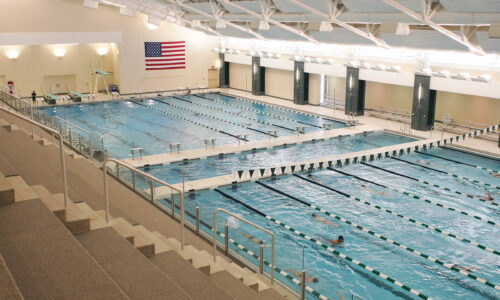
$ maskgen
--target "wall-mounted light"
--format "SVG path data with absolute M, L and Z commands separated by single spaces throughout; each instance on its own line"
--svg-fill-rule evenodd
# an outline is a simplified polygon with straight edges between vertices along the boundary
M 423 90 L 422 83 L 419 84 L 417 99 L 418 99 L 418 102 L 420 102 L 422 98 L 423 94 Z
M 146 24 L 146 25 L 148 29 L 153 31 L 157 29 L 158 29 L 159 26 L 149 23 Z
M 19 51 L 17 50 L 10 50 L 8 51 L 7 51 L 6 55 L 9 59 L 13 60 L 18 58 L 19 56 Z
M 257 64 L 253 64 L 253 71 L 254 75 L 257 74 Z
M 296 81 L 299 82 L 300 77 L 300 73 L 298 67 L 296 70 Z
M 149 16 L 147 20 L 146 25 L 149 30 L 157 30 L 161 23 L 161 21 L 160 19 Z
M 350 74 L 349 83 L 349 89 L 352 93 L 353 83 L 353 76 L 354 75 Z
M 66 50 L 61 48 L 58 48 L 53 50 L 53 53 L 57 58 L 61 58 L 65 56 Z
M 97 49 L 97 52 L 99 56 L 105 56 L 108 52 L 108 48 L 104 47 L 101 47 Z

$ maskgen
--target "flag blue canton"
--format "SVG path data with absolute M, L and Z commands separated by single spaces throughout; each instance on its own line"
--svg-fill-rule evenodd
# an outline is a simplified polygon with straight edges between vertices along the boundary
M 145 56 L 148 57 L 162 57 L 162 47 L 161 42 L 145 42 Z

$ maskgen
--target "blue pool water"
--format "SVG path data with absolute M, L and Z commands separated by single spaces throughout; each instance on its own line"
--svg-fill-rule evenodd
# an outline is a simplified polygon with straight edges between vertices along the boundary
M 297 201 L 254 182 L 222 187 L 220 191 L 314 238 L 335 238 L 342 234 L 346 241 L 337 250 L 435 299 L 500 299 L 500 291 L 494 289 L 434 263 L 321 213 Z M 365 299 L 393 299 L 400 298 L 415 299 L 413 295 L 332 254 L 313 243 L 274 223 L 252 210 L 213 190 L 191 193 L 186 198 L 186 210 L 193 215 L 196 204 L 201 207 L 201 220 L 211 225 L 214 208 L 222 207 L 272 231 L 276 234 L 276 265 L 281 269 L 306 270 L 320 281 L 308 285 L 327 297 L 337 299 L 340 291 L 347 300 L 352 295 Z M 380 210 L 356 201 L 299 177 L 305 173 L 298 176 L 283 176 L 259 181 L 282 192 L 317 206 L 393 240 L 445 262 L 471 268 L 473 274 L 496 284 L 500 284 L 500 261 L 496 255 Z M 421 222 L 452 233 L 487 246 L 496 250 L 500 250 L 500 236 L 498 227 L 481 221 L 339 173 L 326 169 L 312 172 L 313 177 L 322 184 L 347 194 L 352 195 Z M 393 175 L 366 165 L 351 165 L 338 170 L 385 185 L 402 188 L 410 193 L 463 210 L 472 215 L 477 215 L 495 222 L 500 222 L 500 209 L 486 203 L 433 188 L 397 175 Z M 434 176 L 431 171 L 390 159 L 369 163 L 388 170 L 425 178 L 429 181 L 444 186 L 454 186 L 473 191 L 478 187 L 449 176 Z M 271 240 L 260 231 L 220 214 L 217 229 L 222 232 L 224 224 L 228 223 L 230 237 L 258 254 L 258 245 L 247 239 L 249 233 L 269 245 Z M 441 168 L 458 172 L 462 167 L 448 161 L 419 154 L 411 154 L 400 158 L 410 161 L 425 160 Z M 471 168 L 468 176 L 481 181 L 494 180 L 498 186 L 500 179 L 491 177 L 488 171 Z M 500 161 L 496 161 L 475 157 L 476 164 L 500 170 Z M 310 216 L 314 212 L 336 224 L 341 228 L 317 222 Z M 437 148 L 428 153 L 447 157 L 451 150 Z M 257 260 L 232 245 L 232 249 L 257 265 Z M 454 153 L 456 158 L 467 161 L 469 154 Z M 496 202 L 500 199 L 500 192 L 491 190 Z M 270 262 L 270 250 L 266 247 L 265 258 Z M 285 283 L 290 281 L 277 274 Z M 299 288 L 291 282 L 292 287 Z M 207 227 L 202 228 L 210 233 Z
M 152 99 L 122 101 L 51 107 L 36 108 L 52 116 L 59 116 L 103 138 L 104 148 L 108 150 L 112 156 L 120 158 L 128 158 L 131 148 L 142 147 L 146 155 L 168 152 L 168 143 L 180 142 L 182 150 L 200 148 L 204 147 L 204 139 L 216 139 L 217 144 L 233 144 L 238 142 L 237 135 L 247 135 L 249 140 L 268 139 L 268 130 L 277 131 L 278 136 L 295 134 L 296 126 L 304 126 L 306 132 L 322 130 L 322 124 L 329 123 L 334 128 L 346 127 L 344 123 L 266 106 L 256 103 L 237 100 L 216 94 L 206 94 L 205 98 L 196 96 L 166 97 L 156 97 Z M 229 98 L 236 103 L 244 103 L 243 108 L 237 109 L 225 103 Z M 217 100 L 208 100 L 210 96 Z
M 177 162 L 166 165 L 153 166 L 143 169 L 149 173 L 169 183 L 176 183 L 180 182 L 183 174 L 188 175 L 190 180 L 195 180 L 229 174 L 240 170 L 270 167 L 297 161 L 301 161 L 350 152 L 360 151 L 385 146 L 411 142 L 416 140 L 411 138 L 380 131 L 339 138 L 304 143 L 297 145 L 282 146 L 267 150 L 249 151 L 238 154 L 211 157 L 206 159 Z

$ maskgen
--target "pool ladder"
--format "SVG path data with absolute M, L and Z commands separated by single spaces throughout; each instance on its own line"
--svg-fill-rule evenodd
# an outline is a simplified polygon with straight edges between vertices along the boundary
M 359 121 L 358 116 L 356 112 L 350 112 L 348 115 L 348 119 L 346 124 L 349 128 L 350 127 L 354 126 L 359 125 Z
M 407 123 L 401 123 L 400 127 L 400 131 L 404 134 L 412 135 L 411 124 Z

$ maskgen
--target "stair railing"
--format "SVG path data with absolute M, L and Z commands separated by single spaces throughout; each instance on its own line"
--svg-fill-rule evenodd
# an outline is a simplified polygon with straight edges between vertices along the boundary
M 154 201 L 154 189 L 155 191 L 154 182 L 167 187 L 176 192 L 180 194 L 180 223 L 181 249 L 184 250 L 184 228 L 185 224 L 184 217 L 185 212 L 184 205 L 184 191 L 169 184 L 151 175 L 139 170 L 128 164 L 124 162 L 114 158 L 107 158 L 103 163 L 104 190 L 105 200 L 105 217 L 106 223 L 109 223 L 109 193 L 107 177 L 107 165 L 111 162 L 115 163 L 116 168 L 119 169 L 119 165 L 132 171 L 134 179 L 136 174 L 142 175 L 150 180 L 150 184 L 151 200 Z
M 61 163 L 61 168 L 63 181 L 64 195 L 64 204 L 66 208 L 68 204 L 68 197 L 67 176 L 65 163 L 64 150 L 64 143 L 63 138 L 61 134 L 55 130 L 41 124 L 28 118 L 10 110 L 1 106 L 0 105 L 0 110 L 11 115 L 40 128 L 58 138 L 59 142 L 60 157 Z M 34 133 L 34 128 L 32 132 Z M 34 139 L 34 134 L 33 136 Z
M 93 157 L 92 138 L 92 134 L 88 131 L 64 119 L 57 116 L 54 116 L 55 119 L 59 120 L 65 124 L 67 126 L 73 127 L 74 128 L 88 135 L 89 141 L 89 158 L 91 161 Z M 82 154 L 83 154 L 81 150 L 80 152 Z
M 213 214 L 213 254 L 214 262 L 216 262 L 216 244 L 217 240 L 216 235 L 217 231 L 216 222 L 217 211 L 218 213 L 219 211 L 237 219 L 262 231 L 270 235 L 272 239 L 271 250 L 271 284 L 274 284 L 275 254 L 274 256 L 275 244 L 275 240 L 274 233 L 266 229 L 247 220 L 222 208 L 216 208 Z

